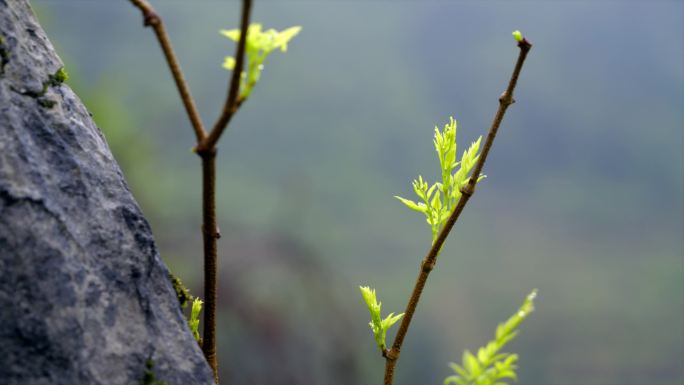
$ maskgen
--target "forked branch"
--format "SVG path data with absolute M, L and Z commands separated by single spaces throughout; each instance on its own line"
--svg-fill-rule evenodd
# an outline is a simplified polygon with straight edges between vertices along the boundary
M 499 106 L 490 128 L 483 148 L 478 160 L 473 169 L 467 184 L 462 189 L 459 201 L 426 255 L 422 261 L 420 271 L 407 305 L 399 328 L 391 348 L 384 351 L 383 355 L 386 361 L 384 377 L 384 385 L 393 385 L 394 370 L 399 357 L 401 348 L 430 272 L 434 269 L 437 257 L 446 239 L 469 199 L 474 194 L 476 182 L 481 172 L 506 111 L 509 106 L 514 103 L 513 94 L 522 67 L 528 53 L 532 46 L 525 38 L 517 43 L 520 50 L 519 55 L 507 88 L 499 99 Z
M 236 67 L 231 77 L 228 94 L 221 113 L 211 132 L 207 135 L 186 81 L 184 77 L 161 18 L 146 0 L 129 0 L 143 13 L 144 25 L 152 27 L 159 42 L 196 135 L 195 151 L 201 157 L 203 174 L 202 182 L 203 190 L 203 222 L 202 229 L 204 249 L 204 283 L 205 305 L 202 350 L 213 372 L 216 384 L 219 385 L 216 351 L 217 261 L 217 239 L 221 237 L 217 224 L 215 199 L 216 161 L 216 143 L 243 101 L 239 97 L 242 70 L 244 66 L 245 51 L 252 1 L 243 0 L 241 23 L 241 36 L 237 46 Z

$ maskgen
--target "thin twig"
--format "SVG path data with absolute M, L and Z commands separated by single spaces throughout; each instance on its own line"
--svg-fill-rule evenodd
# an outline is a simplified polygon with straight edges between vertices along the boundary
M 205 139 L 206 135 L 201 119 L 196 106 L 184 77 L 161 18 L 146 0 L 130 0 L 132 4 L 141 10 L 144 20 L 144 25 L 152 27 L 159 42 L 175 82 L 190 121 L 196 136 L 197 143 L 199 144 Z
M 217 241 L 220 236 L 217 224 L 215 199 L 216 159 L 216 151 L 205 151 L 200 154 L 202 161 L 202 175 L 203 191 L 202 195 L 203 207 L 203 223 L 202 227 L 204 251 L 204 323 L 202 343 L 202 349 L 206 359 L 213 371 L 216 385 L 219 384 L 216 350 L 216 322 L 217 288 Z
M 236 64 L 233 70 L 226 99 L 221 113 L 208 136 L 197 148 L 197 152 L 205 151 L 214 148 L 228 124 L 240 106 L 245 100 L 239 96 L 241 81 L 241 77 L 244 66 L 245 51 L 252 4 L 252 0 L 243 0 L 240 33 L 240 38 L 236 50 Z
M 391 348 L 384 351 L 383 356 L 386 361 L 384 379 L 384 385 L 392 385 L 395 367 L 399 357 L 401 348 L 429 275 L 435 266 L 437 257 L 446 239 L 469 199 L 474 194 L 476 181 L 481 172 L 506 111 L 509 106 L 514 103 L 513 94 L 521 70 L 525 59 L 532 45 L 524 38 L 518 45 L 520 52 L 507 88 L 499 99 L 499 106 L 487 136 L 484 146 L 467 184 L 461 190 L 462 194 L 454 210 L 448 219 L 422 262 L 420 271 L 406 308 L 399 328 Z
M 216 144 L 234 114 L 245 100 L 239 97 L 242 70 L 244 65 L 247 30 L 249 23 L 252 0 L 243 0 L 241 24 L 241 34 L 238 44 L 236 56 L 237 64 L 231 78 L 228 94 L 221 114 L 208 137 L 205 131 L 200 117 L 164 27 L 162 20 L 146 0 L 130 0 L 143 14 L 145 26 L 151 26 L 154 30 L 173 76 L 196 135 L 197 143 L 194 151 L 202 158 L 203 210 L 203 224 L 202 228 L 204 251 L 204 285 L 205 305 L 202 349 L 206 359 L 212 369 L 216 385 L 219 385 L 216 350 L 217 239 L 221 237 L 217 225 L 215 200 L 216 192 Z
M 204 290 L 205 300 L 204 329 L 202 347 L 205 357 L 213 371 L 216 385 L 219 384 L 216 350 L 217 277 L 218 266 L 217 243 L 220 233 L 217 225 L 215 200 L 216 194 L 216 144 L 221 134 L 240 105 L 242 101 L 238 96 L 244 59 L 247 33 L 252 0 L 243 0 L 241 24 L 241 33 L 237 49 L 236 58 L 237 64 L 232 75 L 227 98 L 220 117 L 209 135 L 199 142 L 195 150 L 202 160 L 203 179 L 203 224 L 202 228 L 204 251 Z

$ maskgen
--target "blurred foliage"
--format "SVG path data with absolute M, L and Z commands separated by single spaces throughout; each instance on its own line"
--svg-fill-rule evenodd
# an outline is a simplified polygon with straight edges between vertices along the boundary
M 254 23 L 247 28 L 247 39 L 245 47 L 245 61 L 244 66 L 245 70 L 240 74 L 240 86 L 239 99 L 245 99 L 250 95 L 253 88 L 259 80 L 264 67 L 265 58 L 275 50 L 279 49 L 283 52 L 287 52 L 287 46 L 290 40 L 296 36 L 301 30 L 301 26 L 297 26 L 291 27 L 279 32 L 273 29 L 262 31 L 262 24 Z M 221 30 L 221 34 L 239 44 L 241 33 L 239 29 L 233 29 L 231 30 Z M 228 70 L 233 71 L 236 65 L 236 58 L 228 56 L 224 58 L 223 67 Z
M 468 349 L 463 352 L 462 366 L 451 362 L 450 367 L 458 374 L 447 377 L 444 381 L 444 385 L 452 384 L 457 385 L 506 385 L 509 380 L 517 381 L 518 377 L 516 372 L 517 368 L 518 355 L 509 353 L 501 352 L 501 349 L 517 336 L 519 332 L 517 329 L 522 322 L 534 309 L 534 300 L 538 294 L 535 289 L 526 298 L 522 306 L 508 320 L 497 327 L 495 335 L 495 339 L 478 349 L 477 355 L 472 354 Z
M 530 332 L 511 348 L 520 353 L 520 380 L 527 384 L 671 384 L 684 382 L 684 184 L 684 3 L 663 1 L 522 3 L 464 2 L 255 2 L 254 19 L 277 28 L 301 23 L 305 29 L 284 60 L 269 62 L 268 79 L 243 107 L 220 144 L 218 187 L 222 281 L 231 284 L 221 289 L 220 356 L 229 383 L 303 383 L 310 378 L 322 383 L 376 383 L 383 373 L 376 347 L 368 344 L 355 289 L 364 281 L 383 288 L 385 307 L 402 309 L 428 242 L 421 242 L 424 220 L 407 216 L 391 196 L 412 193 L 405 181 L 424 170 L 437 170 L 426 136 L 436 116 L 458 116 L 467 143 L 476 139 L 489 124 L 517 53 L 509 34 L 513 27 L 522 28 L 534 45 L 510 110 L 484 171 L 489 177 L 469 205 L 444 248 L 402 352 L 396 384 L 438 383 L 449 374 L 444 364 L 455 352 L 482 342 L 520 292 L 537 286 L 548 300 L 543 311 L 527 321 Z M 57 2 L 35 1 L 46 30 L 64 60 L 74 86 L 102 129 L 152 227 L 166 262 L 196 292 L 201 292 L 201 263 L 199 162 L 191 151 L 193 135 L 152 33 L 142 27 L 139 13 L 125 2 Z M 216 33 L 221 27 L 238 24 L 238 2 L 157 2 L 206 122 L 216 118 L 229 82 L 221 64 L 229 42 Z

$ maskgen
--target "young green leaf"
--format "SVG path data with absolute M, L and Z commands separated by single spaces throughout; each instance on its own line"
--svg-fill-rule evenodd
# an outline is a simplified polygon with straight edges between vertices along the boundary
M 526 298 L 520 309 L 505 322 L 497 326 L 494 340 L 478 350 L 477 357 L 467 350 L 463 354 L 462 365 L 450 363 L 450 367 L 457 373 L 444 379 L 444 384 L 469 385 L 507 385 L 506 379 L 517 380 L 516 365 L 518 358 L 517 354 L 503 353 L 498 352 L 518 334 L 517 328 L 520 324 L 534 309 L 534 303 L 537 293 L 536 288 Z
M 398 199 L 408 207 L 413 210 L 425 213 L 427 210 L 427 206 L 423 203 L 417 203 L 410 200 L 399 197 L 400 196 L 396 196 L 394 197 Z
M 413 210 L 424 213 L 431 230 L 433 243 L 446 221 L 452 212 L 461 196 L 461 188 L 467 183 L 470 172 L 478 158 L 478 153 L 481 141 L 481 137 L 464 152 L 460 161 L 456 161 L 457 147 L 456 135 L 457 131 L 457 122 L 451 116 L 449 122 L 445 124 L 443 130 L 435 127 L 433 143 L 439 160 L 442 181 L 429 186 L 420 175 L 412 184 L 415 194 L 425 203 L 417 203 L 403 198 L 397 197 L 400 201 Z M 483 178 L 478 176 L 477 181 Z
M 390 313 L 385 319 L 381 319 L 381 304 L 377 299 L 375 290 L 368 287 L 359 286 L 362 295 L 371 315 L 371 320 L 368 324 L 373 332 L 377 345 L 381 352 L 385 352 L 385 343 L 387 330 L 394 324 L 403 317 L 404 313 L 396 315 Z
M 301 30 L 300 26 L 291 27 L 279 32 L 274 29 L 262 30 L 262 25 L 257 23 L 249 25 L 247 32 L 247 39 L 245 45 L 246 60 L 245 65 L 245 69 L 241 75 L 240 94 L 240 98 L 244 99 L 247 98 L 258 81 L 263 70 L 266 57 L 274 50 L 279 49 L 283 52 L 287 51 L 288 44 Z M 220 30 L 221 34 L 231 40 L 239 43 L 241 32 L 237 29 L 230 30 Z M 236 65 L 235 58 L 227 56 L 224 60 L 223 67 L 228 70 L 234 70 Z
M 298 34 L 301 30 L 301 26 L 294 26 L 282 31 L 278 33 L 275 39 L 275 45 L 280 48 L 282 52 L 287 52 L 287 46 L 288 42 Z
M 192 305 L 190 318 L 188 322 L 189 326 L 194 337 L 200 343 L 199 326 L 199 315 L 202 309 L 203 301 L 196 297 L 193 301 Z
M 386 318 L 382 320 L 381 324 L 383 330 L 387 330 L 398 321 L 403 317 L 403 313 L 395 316 L 394 313 L 390 313 Z

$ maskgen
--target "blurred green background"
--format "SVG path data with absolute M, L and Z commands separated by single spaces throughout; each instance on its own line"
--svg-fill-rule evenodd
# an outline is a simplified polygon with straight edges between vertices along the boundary
M 516 93 L 484 172 L 488 175 L 455 228 L 430 279 L 405 344 L 397 371 L 397 384 L 439 384 L 450 372 L 447 363 L 486 342 L 532 288 L 541 290 L 536 309 L 508 350 L 520 353 L 520 383 L 551 385 L 684 384 L 684 345 L 684 3 L 680 1 L 334 1 L 256 0 L 252 18 L 268 27 L 304 26 L 287 53 L 271 55 L 261 81 L 219 144 L 218 209 L 221 230 L 219 346 L 223 382 L 233 384 L 379 384 L 384 366 L 367 325 L 369 315 L 358 291 L 359 284 L 376 286 L 385 312 L 402 312 L 431 237 L 423 218 L 403 207 L 392 195 L 411 196 L 410 181 L 420 173 L 433 182 L 439 172 L 431 141 L 434 124 L 442 126 L 452 114 L 458 121 L 460 149 L 487 130 L 518 53 L 510 31 L 520 29 L 534 44 Z M 69 82 L 95 116 L 153 228 L 163 259 L 197 294 L 201 294 L 200 161 L 190 150 L 195 139 L 152 31 L 143 28 L 140 13 L 124 0 L 36 0 L 33 5 L 71 75 Z M 152 1 L 164 19 L 206 124 L 214 122 L 226 93 L 229 73 L 220 67 L 224 56 L 233 54 L 234 44 L 218 34 L 218 29 L 238 27 L 239 1 Z

